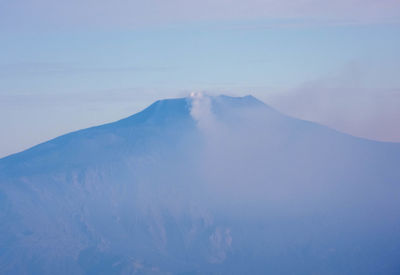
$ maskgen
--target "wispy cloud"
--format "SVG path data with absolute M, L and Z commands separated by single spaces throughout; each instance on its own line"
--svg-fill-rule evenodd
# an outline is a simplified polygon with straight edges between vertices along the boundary
M 6 77 L 12 75 L 24 76 L 25 75 L 50 74 L 60 74 L 95 73 L 127 72 L 161 72 L 173 70 L 176 70 L 176 68 L 165 66 L 123 66 L 109 67 L 87 66 L 79 66 L 71 64 L 60 63 L 42 62 L 23 62 L 25 63 L 0 64 L 0 77 Z
M 251 0 L 247 1 L 235 0 L 216 0 L 194 1 L 175 0 L 169 1 L 152 0 L 146 1 L 128 1 L 118 0 L 114 1 L 96 0 L 77 1 L 79 0 L 64 1 L 36 0 L 24 0 L 20 1 L 3 1 L 0 5 L 0 28 L 10 29 L 21 28 L 40 28 L 44 29 L 66 27 L 99 27 L 112 28 L 117 27 L 130 28 L 172 23 L 230 20 L 272 19 L 277 18 L 291 19 L 295 18 L 302 19 L 306 18 L 312 22 L 318 22 L 322 20 L 353 23 L 377 23 L 400 22 L 400 2 L 392 0 L 340 0 L 336 1 L 314 0 L 285 1 L 271 0 Z

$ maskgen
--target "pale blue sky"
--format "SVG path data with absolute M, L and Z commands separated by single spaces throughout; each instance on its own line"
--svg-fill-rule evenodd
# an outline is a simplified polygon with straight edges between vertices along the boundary
M 43 0 L 0 1 L 0 123 L 1 127 L 0 146 L 0 157 L 18 151 L 66 132 L 118 119 L 136 112 L 157 99 L 185 95 L 192 91 L 238 95 L 252 94 L 288 114 L 320 122 L 352 134 L 380 140 L 400 141 L 400 130 L 397 123 L 400 119 L 400 5 L 395 1 L 364 1 L 338 1 L 336 5 L 325 1 L 286 1 L 260 1 L 252 0 L 248 2 L 220 0 L 206 3 L 173 1 L 167 6 L 161 2 L 153 0 L 148 4 L 118 1 L 111 5 L 106 1 L 79 1 L 62 2 Z

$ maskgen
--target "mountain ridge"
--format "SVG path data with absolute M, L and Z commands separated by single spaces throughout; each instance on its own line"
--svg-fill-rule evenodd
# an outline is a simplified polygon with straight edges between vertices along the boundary
M 83 132 L 94 130 L 101 128 L 106 128 L 114 126 L 118 126 L 125 127 L 129 125 L 129 123 L 141 122 L 141 123 L 155 115 L 154 113 L 163 109 L 168 111 L 171 108 L 166 108 L 167 103 L 172 103 L 171 105 L 179 106 L 180 111 L 184 110 L 188 112 L 184 113 L 190 116 L 190 102 L 194 99 L 190 97 L 175 98 L 171 98 L 159 100 L 156 101 L 137 113 L 133 114 L 121 119 L 103 124 L 93 126 L 86 128 L 80 129 L 55 137 L 23 150 L 0 158 L 0 161 L 9 158 L 13 158 L 13 156 L 21 154 L 53 141 L 61 138 L 65 138 L 71 135 L 81 134 Z M 269 109 L 277 113 L 282 116 L 299 121 L 316 125 L 329 129 L 332 131 L 358 139 L 379 143 L 390 144 L 400 144 L 399 142 L 380 141 L 351 135 L 318 123 L 289 116 L 282 113 L 273 108 L 251 95 L 247 95 L 242 97 L 236 97 L 224 95 L 214 96 L 206 96 L 214 99 L 224 99 L 234 103 L 245 104 L 248 108 L 248 104 L 259 107 L 261 106 Z

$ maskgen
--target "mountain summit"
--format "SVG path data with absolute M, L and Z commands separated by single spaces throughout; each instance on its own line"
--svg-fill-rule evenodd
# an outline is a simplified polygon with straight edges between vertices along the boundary
M 400 199 L 400 144 L 377 142 L 349 136 L 320 125 L 286 116 L 251 96 L 235 97 L 194 94 L 186 98 L 159 100 L 139 113 L 115 122 L 70 133 L 0 160 L 0 274 L 398 274 L 400 270 Z

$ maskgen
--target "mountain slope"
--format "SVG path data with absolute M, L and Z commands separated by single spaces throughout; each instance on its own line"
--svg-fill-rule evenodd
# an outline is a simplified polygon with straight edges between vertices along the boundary
M 399 274 L 398 259 L 400 255 L 400 172 L 397 167 L 400 162 L 400 144 L 376 142 L 349 136 L 316 124 L 287 117 L 250 96 L 239 98 L 223 96 L 213 97 L 194 95 L 193 97 L 158 101 L 139 113 L 116 122 L 71 133 L 0 160 L 0 273 L 9 274 L 180 274 L 383 274 Z

